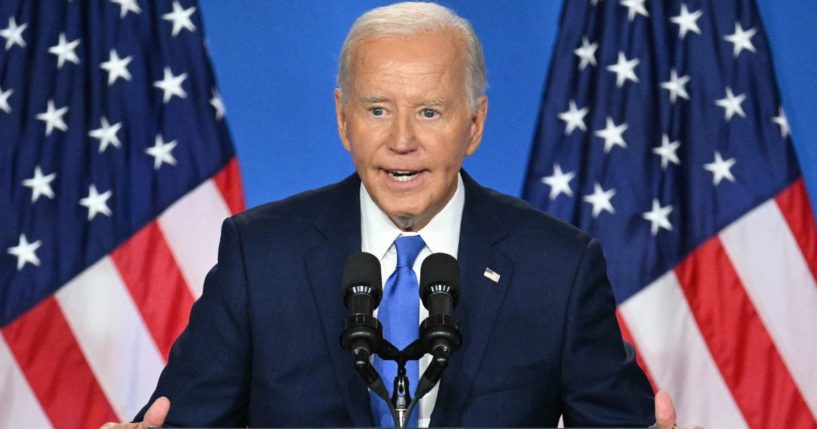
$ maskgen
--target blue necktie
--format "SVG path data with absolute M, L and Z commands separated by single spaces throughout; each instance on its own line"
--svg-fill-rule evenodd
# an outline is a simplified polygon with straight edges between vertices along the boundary
M 397 266 L 386 282 L 383 296 L 378 313 L 378 318 L 383 326 L 384 338 L 401 350 L 419 337 L 419 295 L 418 280 L 412 268 L 418 255 L 425 245 L 420 236 L 402 236 L 395 240 L 397 255 Z M 370 399 L 371 406 L 376 426 L 385 427 L 394 427 L 394 423 L 387 405 L 378 397 L 372 393 Z M 393 381 L 397 374 L 397 366 L 395 361 L 384 361 L 375 355 L 374 363 L 391 395 L 393 388 Z M 418 361 L 410 361 L 406 363 L 406 368 L 410 391 L 413 392 L 416 387 L 419 376 Z M 408 427 L 418 427 L 418 407 L 415 407 L 407 423 Z

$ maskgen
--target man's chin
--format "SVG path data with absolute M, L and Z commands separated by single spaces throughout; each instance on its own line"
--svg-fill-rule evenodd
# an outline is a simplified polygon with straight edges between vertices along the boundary
M 417 227 L 420 222 L 419 216 L 413 215 L 404 215 L 389 215 L 389 217 L 394 224 L 401 229 L 405 231 L 416 231 L 418 228 Z

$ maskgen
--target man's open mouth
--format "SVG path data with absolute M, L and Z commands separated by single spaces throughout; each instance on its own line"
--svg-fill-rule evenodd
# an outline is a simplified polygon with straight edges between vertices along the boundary
M 419 171 L 407 171 L 393 170 L 389 170 L 388 173 L 394 180 L 402 182 L 409 181 L 421 172 Z

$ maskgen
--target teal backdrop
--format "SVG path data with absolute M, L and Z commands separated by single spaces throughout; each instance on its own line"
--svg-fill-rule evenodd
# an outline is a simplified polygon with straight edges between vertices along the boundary
M 201 12 L 218 81 L 241 166 L 248 206 L 253 206 L 339 180 L 353 171 L 349 155 L 344 151 L 336 134 L 332 96 L 338 53 L 346 33 L 356 17 L 368 9 L 391 2 L 368 0 L 285 1 L 249 0 L 240 1 L 200 0 Z M 448 0 L 439 2 L 470 20 L 483 43 L 488 69 L 489 119 L 481 148 L 464 165 L 482 183 L 506 193 L 520 195 L 537 116 L 558 27 L 562 0 Z M 817 0 L 756 0 L 770 42 L 784 107 L 812 201 L 817 200 L 817 33 Z

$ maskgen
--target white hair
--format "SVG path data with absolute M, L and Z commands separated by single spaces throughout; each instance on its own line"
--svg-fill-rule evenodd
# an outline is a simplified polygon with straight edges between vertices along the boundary
M 469 106 L 472 111 L 476 108 L 477 99 L 484 94 L 487 84 L 485 63 L 482 47 L 476 35 L 468 21 L 458 16 L 450 9 L 433 3 L 421 2 L 402 2 L 370 10 L 358 18 L 351 28 L 341 49 L 337 79 L 337 85 L 346 95 L 351 72 L 352 52 L 356 44 L 363 40 L 376 37 L 412 35 L 423 32 L 440 30 L 449 28 L 458 31 L 462 36 L 466 46 L 466 65 L 465 88 Z

